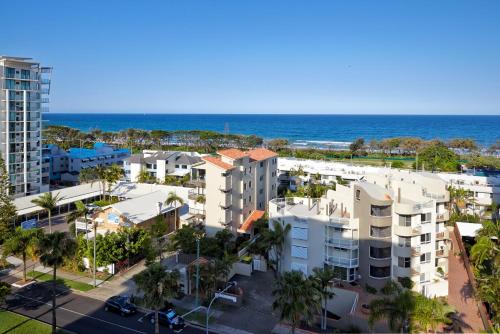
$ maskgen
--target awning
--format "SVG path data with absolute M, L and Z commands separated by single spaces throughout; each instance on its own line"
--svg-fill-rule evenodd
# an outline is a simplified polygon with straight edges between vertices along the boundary
M 254 222 L 260 219 L 264 216 L 265 212 L 263 211 L 258 210 L 254 210 L 251 214 L 245 221 L 242 225 L 240 229 L 238 229 L 239 234 L 240 233 L 250 233 L 253 226 Z
M 460 234 L 463 237 L 474 237 L 477 235 L 477 231 L 481 229 L 483 227 L 482 224 L 473 223 L 461 222 L 457 222 L 456 224 Z

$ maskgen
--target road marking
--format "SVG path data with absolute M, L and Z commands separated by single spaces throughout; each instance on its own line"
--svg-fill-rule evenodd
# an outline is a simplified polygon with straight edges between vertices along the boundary
M 60 306 L 56 308 L 59 309 L 72 313 L 85 317 L 105 323 L 116 326 L 123 329 L 133 332 L 143 334 L 148 334 L 145 332 L 133 329 L 130 328 L 122 325 L 98 318 L 69 309 Z M 15 295 L 24 298 L 40 303 L 42 305 L 46 305 L 51 307 L 52 309 L 52 304 L 50 303 L 44 303 L 39 301 L 39 300 L 25 296 L 16 293 Z

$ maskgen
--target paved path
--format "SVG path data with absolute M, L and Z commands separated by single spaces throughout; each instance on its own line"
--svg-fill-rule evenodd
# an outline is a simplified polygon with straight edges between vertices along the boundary
M 477 333 L 484 329 L 474 295 L 472 286 L 467 274 L 466 269 L 461 256 L 454 254 L 459 252 L 458 244 L 454 233 L 449 233 L 453 244 L 453 249 L 449 257 L 449 292 L 448 299 L 449 303 L 455 307 L 463 324 L 462 325 L 462 332 L 467 333 Z

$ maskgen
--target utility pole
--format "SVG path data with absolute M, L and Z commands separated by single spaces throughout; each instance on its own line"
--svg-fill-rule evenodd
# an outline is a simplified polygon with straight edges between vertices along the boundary
M 200 248 L 200 241 L 205 235 L 206 234 L 200 231 L 199 231 L 194 233 L 194 236 L 196 240 L 197 246 L 197 251 L 196 270 L 196 286 L 195 305 L 199 307 L 199 268 Z

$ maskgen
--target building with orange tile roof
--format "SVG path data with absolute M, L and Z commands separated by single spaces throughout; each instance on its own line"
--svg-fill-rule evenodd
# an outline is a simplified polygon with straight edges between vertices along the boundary
M 260 148 L 247 151 L 232 148 L 218 151 L 216 157 L 203 157 L 201 163 L 193 167 L 193 175 L 203 175 L 205 187 L 204 192 L 206 200 L 204 205 L 205 209 L 205 226 L 208 234 L 214 234 L 219 230 L 226 228 L 230 230 L 235 234 L 239 232 L 253 234 L 252 223 L 245 224 L 256 211 L 265 211 L 270 200 L 277 197 L 277 154 L 269 150 Z

